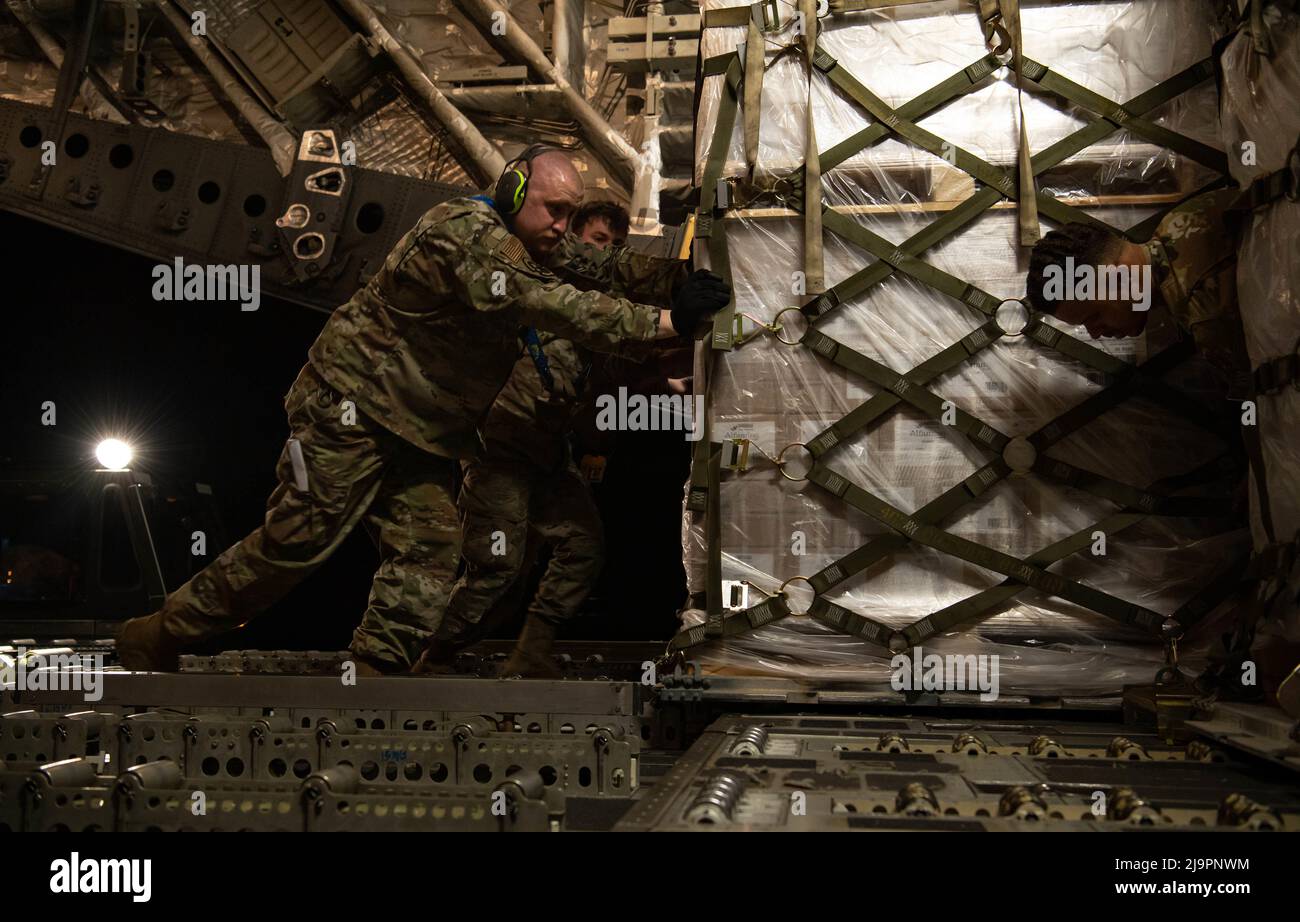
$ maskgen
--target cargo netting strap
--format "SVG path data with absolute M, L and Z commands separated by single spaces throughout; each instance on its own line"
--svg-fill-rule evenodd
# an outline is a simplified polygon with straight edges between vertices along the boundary
M 814 98 L 815 70 L 812 64 L 817 38 L 816 18 L 817 0 L 800 0 L 800 9 L 805 24 L 803 45 L 808 86 L 806 108 L 805 158 L 803 176 L 804 199 L 803 203 L 804 265 L 804 291 L 813 295 L 825 289 L 821 213 L 822 191 L 821 178 L 822 168 L 817 146 Z
M 1184 474 L 1139 488 L 1051 458 L 1046 450 L 1110 410 L 1139 395 L 1198 425 L 1233 446 L 1237 435 L 1231 421 L 1161 379 L 1195 350 L 1183 340 L 1138 367 L 1074 337 L 1026 308 L 1026 325 L 1018 334 L 1004 331 L 996 318 L 1003 300 L 919 258 L 1002 202 L 1016 202 L 1024 224 L 1022 190 L 1041 214 L 1056 222 L 1100 224 L 1135 241 L 1147 239 L 1175 202 L 1125 232 L 1035 188 L 1037 177 L 1121 129 L 1215 171 L 1223 177 L 1186 197 L 1227 184 L 1225 154 L 1146 119 L 1147 114 L 1213 76 L 1213 60 L 1200 61 L 1121 104 L 1089 90 L 1030 58 L 1011 40 L 1016 89 L 1064 101 L 1093 115 L 1082 127 L 1030 157 L 1025 134 L 1015 175 L 920 127 L 918 121 L 987 83 L 1004 64 L 992 51 L 897 108 L 889 106 L 815 41 L 815 35 L 804 38 L 809 67 L 808 145 L 804 164 L 766 191 L 805 218 L 805 272 L 811 282 L 821 254 L 807 238 L 817 224 L 867 251 L 875 261 L 795 307 L 809 323 L 800 340 L 788 340 L 869 381 L 882 390 L 805 444 L 812 465 L 803 477 L 889 529 L 810 577 L 793 577 L 761 602 L 741 611 L 723 611 L 721 588 L 720 506 L 721 447 L 705 438 L 696 446 L 690 509 L 706 514 L 709 585 L 707 620 L 674 636 L 670 651 L 743 634 L 792 615 L 785 587 L 795 580 L 807 582 L 814 592 L 807 616 L 833 629 L 893 649 L 990 616 L 1029 588 L 1158 636 L 1170 621 L 1157 612 L 1048 571 L 1048 567 L 1091 546 L 1095 532 L 1117 534 L 1152 516 L 1211 517 L 1229 514 L 1226 488 L 1189 496 L 1178 492 L 1241 474 L 1241 457 L 1234 451 Z M 1032 450 L 1016 470 L 1003 456 L 1013 439 L 946 400 L 927 386 L 1011 334 L 1100 372 L 1105 387 L 1018 441 Z M 983 466 L 910 515 L 847 479 L 827 464 L 825 456 L 846 440 L 881 420 L 902 403 L 933 419 L 948 416 L 953 427 L 990 456 Z M 821 176 L 883 140 L 902 140 L 943 159 L 976 180 L 976 192 L 900 244 L 891 243 L 821 201 Z M 861 296 L 898 272 L 973 309 L 982 321 L 973 331 L 903 374 L 820 332 L 817 325 L 838 306 Z M 1113 514 L 1022 559 L 950 533 L 939 526 L 1011 474 L 1037 475 L 1105 499 L 1119 508 Z M 911 544 L 928 547 L 1004 576 L 1006 580 L 899 630 L 846 609 L 823 596 L 835 586 Z M 739 101 L 762 99 L 744 85 L 755 69 L 749 50 L 745 68 L 737 50 L 704 60 L 703 76 L 724 76 L 717 116 L 703 172 L 697 227 L 708 246 L 713 269 L 731 281 L 725 229 L 735 192 L 723 179 Z M 817 72 L 872 117 L 872 124 L 819 153 L 812 127 L 812 80 Z M 1234 562 L 1171 616 L 1183 628 L 1205 614 L 1241 577 L 1245 563 Z M 759 18 L 750 6 L 705 12 L 704 26 L 745 26 L 752 41 Z M 715 319 L 711 348 L 725 351 L 739 345 L 734 299 Z M 831 0 L 832 13 L 897 5 L 866 0 Z M 758 129 L 746 125 L 746 171 L 751 179 Z M 1001 24 L 1018 16 L 1018 4 L 1003 1 Z M 779 317 L 763 328 L 780 336 Z
M 1018 194 L 1018 239 L 1021 247 L 1033 246 L 1039 239 L 1039 219 L 1036 198 L 1035 178 L 1032 170 L 1030 150 L 1024 110 L 1023 48 L 1019 8 L 1019 0 L 977 0 L 977 8 L 987 45 L 994 54 L 1000 56 L 1010 53 L 1017 90 L 1018 125 L 1019 131 L 1017 162 Z

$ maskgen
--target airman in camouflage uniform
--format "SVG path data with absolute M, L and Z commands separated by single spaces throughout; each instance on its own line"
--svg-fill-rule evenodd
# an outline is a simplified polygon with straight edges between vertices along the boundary
M 1175 324 L 1196 343 L 1198 351 L 1222 377 L 1227 398 L 1242 400 L 1251 394 L 1251 372 L 1237 296 L 1236 276 L 1239 246 L 1245 215 L 1238 204 L 1242 199 L 1241 189 L 1229 188 L 1196 196 L 1168 212 L 1149 241 L 1138 243 L 1083 225 L 1072 225 L 1046 235 L 1034 249 L 1027 288 L 1030 304 L 1067 322 L 1084 325 L 1093 337 L 1138 335 L 1145 327 L 1149 312 L 1135 311 L 1130 301 L 1053 302 L 1044 297 L 1044 272 L 1070 254 L 1079 263 L 1151 267 L 1160 302 L 1167 308 Z M 1222 656 L 1198 681 L 1223 690 L 1239 682 L 1241 658 L 1249 652 L 1233 638 L 1226 660 Z M 1242 426 L 1243 444 L 1252 463 L 1266 529 L 1270 529 L 1257 427 Z M 1239 610 L 1249 612 L 1248 603 Z
M 1045 235 L 1033 250 L 1026 295 L 1033 308 L 1072 324 L 1085 326 L 1093 338 L 1135 336 L 1144 331 L 1150 311 L 1134 310 L 1133 300 L 1051 301 L 1045 294 L 1047 267 L 1063 265 L 1066 257 L 1073 257 L 1076 265 L 1105 266 L 1128 266 L 1138 271 L 1150 265 L 1162 301 L 1177 326 L 1194 340 L 1200 352 L 1225 379 L 1229 397 L 1246 397 L 1249 380 L 1249 364 L 1237 300 L 1236 270 L 1239 241 L 1239 213 L 1231 207 L 1242 194 L 1239 189 L 1226 189 L 1199 195 L 1175 207 L 1162 219 L 1150 241 L 1135 243 L 1105 229 L 1083 224 L 1069 225 Z
M 1238 189 L 1226 189 L 1198 196 L 1172 210 L 1159 224 L 1156 233 L 1146 245 L 1163 300 L 1177 325 L 1194 340 L 1200 353 L 1221 373 L 1227 384 L 1229 397 L 1245 398 L 1249 391 L 1250 366 L 1237 296 L 1236 276 L 1242 214 L 1230 207 L 1241 196 Z
M 460 555 L 461 537 L 451 490 L 456 459 L 471 457 L 482 445 L 476 429 L 516 362 L 519 324 L 533 324 L 603 352 L 626 352 L 694 325 L 714 306 L 682 291 L 674 305 L 676 316 L 589 288 L 614 287 L 632 297 L 661 294 L 659 271 L 631 252 L 586 255 L 567 282 L 540 264 L 557 245 L 581 196 L 581 181 L 567 157 L 539 158 L 527 201 L 509 229 L 487 198 L 457 198 L 434 207 L 401 239 L 369 283 L 332 314 L 285 400 L 292 437 L 282 453 L 264 524 L 169 596 L 160 612 L 125 623 L 118 639 L 118 654 L 127 669 L 172 669 L 182 648 L 242 624 L 280 598 L 326 560 L 358 522 L 364 521 L 379 542 L 381 559 L 366 612 L 351 644 L 361 673 L 405 670 L 438 622 Z
M 525 628 L 514 651 L 503 667 L 503 674 L 553 678 L 561 674 L 549 656 L 558 624 L 574 615 L 591 590 L 603 565 L 603 527 L 588 484 L 574 463 L 568 437 L 574 415 L 580 409 L 593 356 L 568 340 L 542 333 L 534 345 L 536 354 L 525 350 L 492 407 L 484 429 L 486 451 L 479 457 L 465 462 L 460 504 L 465 570 L 453 588 L 445 616 L 447 633 L 469 640 L 486 628 L 485 617 L 502 601 L 522 573 L 530 528 L 551 546 L 551 558 L 529 607 Z M 660 259 L 652 292 L 643 285 L 640 299 L 665 305 L 686 275 L 685 261 Z M 579 241 L 568 234 L 556 261 L 580 269 L 585 261 Z M 579 231 L 618 229 L 580 226 L 581 211 L 574 224 Z

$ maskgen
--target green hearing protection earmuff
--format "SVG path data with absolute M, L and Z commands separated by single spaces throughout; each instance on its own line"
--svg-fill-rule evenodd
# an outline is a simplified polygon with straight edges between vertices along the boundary
M 531 173 L 531 161 L 541 154 L 555 148 L 542 144 L 534 144 L 527 148 L 517 157 L 508 163 L 506 169 L 497 182 L 494 198 L 495 205 L 500 214 L 516 216 L 523 207 L 527 193 L 528 175 L 518 168 L 518 164 L 527 164 Z

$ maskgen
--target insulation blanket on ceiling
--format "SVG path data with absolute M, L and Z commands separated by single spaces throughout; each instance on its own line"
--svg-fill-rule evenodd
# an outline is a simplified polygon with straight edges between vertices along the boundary
M 809 299 L 797 291 L 804 266 L 803 217 L 762 200 L 720 218 L 726 223 L 731 275 L 744 331 L 758 333 L 729 351 L 704 352 L 713 442 L 746 439 L 753 445 L 747 470 L 723 472 L 720 481 L 721 580 L 747 584 L 749 607 L 794 577 L 808 577 L 838 562 L 848 571 L 822 597 L 896 631 L 1001 584 L 1008 577 L 912 540 L 857 573 L 842 559 L 880 536 L 898 534 L 817 484 L 784 478 L 762 455 L 807 442 L 884 390 L 823 358 L 812 347 L 785 344 L 757 327 Z M 1141 630 L 1022 584 L 1014 596 L 979 616 L 924 640 L 923 650 L 937 653 L 998 655 L 1002 695 L 1113 695 L 1128 683 L 1149 683 L 1166 660 L 1158 630 Z M 1206 0 L 1029 4 L 1022 11 L 1024 55 L 1113 101 L 1126 102 L 1209 55 L 1220 32 Z M 1166 618 L 1202 593 L 1228 562 L 1242 560 L 1251 536 L 1230 517 L 1136 516 L 1095 544 L 1045 568 L 1054 573 Z M 895 108 L 988 53 L 978 19 L 969 4 L 940 3 L 822 18 L 819 44 L 873 93 Z M 914 513 L 995 459 L 989 448 L 903 401 L 822 455 L 829 469 L 904 513 Z M 1028 436 L 1103 389 L 1103 374 L 1025 336 L 1004 336 L 926 386 L 935 394 L 1010 438 Z M 823 175 L 823 202 L 858 225 L 897 245 L 974 193 L 980 186 L 942 158 L 888 136 Z M 1219 177 L 1215 172 L 1127 131 L 1116 130 L 1038 179 L 1040 187 L 1118 228 L 1128 228 Z M 1144 397 L 1131 397 L 1050 447 L 1048 457 L 1141 489 L 1197 468 L 1233 450 L 1225 439 Z M 842 633 L 804 616 L 814 595 L 803 580 L 787 583 L 787 600 L 796 617 L 691 647 L 685 653 L 708 671 L 889 684 L 893 671 L 889 646 Z M 899 273 L 821 316 L 816 328 L 832 339 L 903 375 L 990 319 L 950 296 Z M 1031 472 L 1005 476 L 937 524 L 949 533 L 1023 560 L 1057 541 L 1114 518 L 1121 506 L 1095 494 Z M 797 53 L 777 53 L 800 39 L 792 31 L 768 34 L 755 178 L 768 184 L 804 161 L 808 105 L 822 152 L 872 124 L 872 118 Z M 919 256 L 1000 299 L 1023 296 L 1029 251 L 1017 245 L 1017 212 L 1011 201 L 987 211 Z M 1019 114 L 1014 72 L 1002 67 L 954 101 L 918 120 L 921 127 L 1015 175 Z M 1160 105 L 1147 114 L 1158 125 L 1220 149 L 1213 78 Z M 1073 133 L 1096 117 L 1044 93 L 1024 93 L 1030 150 L 1037 152 Z M 1082 329 L 1045 319 L 1083 342 L 1128 362 L 1145 362 L 1179 337 L 1169 317 L 1154 310 L 1143 336 L 1092 341 Z M 827 287 L 876 262 L 875 256 L 835 232 L 824 231 L 824 273 Z M 699 98 L 695 181 L 702 181 L 726 78 L 707 75 Z M 683 546 L 690 590 L 705 591 L 705 515 L 684 514 Z M 1225 618 L 1225 605 L 1204 617 L 1179 648 L 1185 673 L 1196 674 Z M 1203 402 L 1217 399 L 1202 359 L 1184 359 L 1163 379 Z M 701 39 L 704 59 L 738 49 L 743 63 L 746 27 L 708 28 Z M 743 97 L 722 176 L 746 175 Z M 1273 249 L 1246 257 L 1263 263 L 1259 277 L 1286 261 L 1274 237 Z M 797 313 L 781 315 L 785 340 L 805 332 Z M 701 609 L 683 611 L 683 628 L 705 619 Z M 786 459 L 804 459 L 802 448 L 787 450 Z M 735 4 L 706 0 L 705 10 Z

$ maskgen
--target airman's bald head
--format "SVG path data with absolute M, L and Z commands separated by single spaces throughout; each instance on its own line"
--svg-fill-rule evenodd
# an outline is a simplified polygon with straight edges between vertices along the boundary
M 569 156 L 562 150 L 543 151 L 520 169 L 529 176 L 527 191 L 523 207 L 513 220 L 513 231 L 533 256 L 540 259 L 548 255 L 558 243 L 567 229 L 570 216 L 580 205 L 583 193 L 582 179 Z

